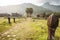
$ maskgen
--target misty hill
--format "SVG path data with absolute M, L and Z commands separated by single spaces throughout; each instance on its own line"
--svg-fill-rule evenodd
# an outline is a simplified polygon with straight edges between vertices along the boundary
M 60 12 L 60 5 L 52 5 L 47 2 L 41 6 L 47 9 L 52 10 L 54 12 Z
M 37 6 L 30 3 L 24 3 L 22 4 L 16 5 L 4 6 L 0 6 L 0 13 L 10 13 L 8 14 L 12 13 L 16 13 L 16 12 L 21 14 L 25 14 L 26 12 L 25 13 L 26 8 L 30 8 L 29 7 L 33 8 L 33 13 L 36 14 L 47 12 L 52 12 L 52 11 L 47 9 L 40 6 Z

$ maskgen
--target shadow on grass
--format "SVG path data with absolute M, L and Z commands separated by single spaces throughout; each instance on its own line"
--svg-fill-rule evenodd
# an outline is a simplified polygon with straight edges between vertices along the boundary
M 55 39 L 56 40 L 60 40 L 60 37 L 56 36 Z

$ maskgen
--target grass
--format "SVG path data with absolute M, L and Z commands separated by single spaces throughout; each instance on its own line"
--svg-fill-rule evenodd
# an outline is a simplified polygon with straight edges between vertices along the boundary
M 21 21 L 18 19 L 16 19 L 16 23 L 14 23 L 12 18 L 11 20 L 11 24 L 8 23 L 8 19 L 4 18 L 0 18 L 0 33 L 4 32 L 9 29 L 11 28 L 17 23 Z
M 30 25 L 31 29 L 28 33 L 27 37 L 30 38 L 32 38 L 32 40 L 46 40 L 47 36 L 47 31 L 46 20 L 35 20 L 35 22 L 32 22 L 28 25 Z M 31 34 L 30 35 L 30 33 L 31 33 Z
M 13 35 L 11 31 L 10 34 L 4 37 L 5 39 L 3 40 L 10 40 L 8 39 L 13 40 L 47 40 L 47 32 L 48 34 L 47 30 L 48 30 L 47 24 L 47 20 L 41 19 L 43 20 L 39 19 L 32 19 L 35 21 L 26 21 L 28 20 L 24 21 L 24 20 L 23 18 L 24 23 L 23 21 L 22 25 L 19 24 L 19 27 L 18 25 L 16 29 L 18 30 L 13 30 Z M 2 32 L 6 30 L 7 29 L 8 31 L 9 27 L 10 27 L 12 26 L 8 24 L 7 21 L 4 20 L 6 19 L 2 20 L 0 24 L 2 25 L 2 26 L 1 26 L 0 26 L 1 28 L 2 27 L 2 29 L 0 28 L 0 31 Z M 60 22 L 59 25 L 56 31 L 55 38 L 55 40 L 60 40 Z M 18 20 L 17 18 L 17 23 L 21 21 L 19 20 L 23 20 L 22 19 Z M 13 23 L 12 21 L 12 25 L 16 25 Z M 10 35 L 10 37 L 6 37 L 9 36 Z M 16 35 L 15 36 L 15 37 L 12 36 Z M 5 25 L 4 27 L 3 25 Z M 2 23 L 2 21 L 3 21 L 3 22 Z M 17 29 L 18 28 L 20 29 Z M 16 33 L 16 31 L 17 31 L 17 32 Z

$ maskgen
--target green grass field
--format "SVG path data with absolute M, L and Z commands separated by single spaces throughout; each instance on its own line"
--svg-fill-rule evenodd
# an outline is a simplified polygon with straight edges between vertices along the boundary
M 0 18 L 0 31 L 1 33 L 4 32 L 9 29 L 17 23 L 21 21 L 18 19 L 16 19 L 16 23 L 13 23 L 13 19 L 11 19 L 11 24 L 8 23 L 8 19 L 6 18 Z
M 14 28 L 10 33 L 5 36 L 2 37 L 4 38 L 0 37 L 0 40 L 3 40 L 1 39 L 6 40 L 47 40 L 47 36 L 48 32 L 47 31 L 48 29 L 47 24 L 47 20 L 41 19 L 34 19 L 30 20 L 26 21 L 28 20 L 22 20 L 24 21 L 20 20 L 20 18 L 18 21 L 18 18 L 16 22 L 18 23 L 14 23 L 13 22 L 11 19 L 12 24 L 10 24 L 12 25 L 8 24 L 7 19 L 3 19 L 5 20 L 0 20 L 1 21 L 0 24 L 0 32 L 6 32 L 4 31 L 11 29 L 9 28 L 15 27 L 13 26 L 17 24 L 19 25 L 17 25 L 17 28 Z M 60 22 L 59 25 L 56 31 L 55 36 L 55 40 L 60 40 Z M 18 24 L 20 21 L 22 21 L 21 24 L 19 24 Z M 33 20 L 35 21 L 32 21 Z

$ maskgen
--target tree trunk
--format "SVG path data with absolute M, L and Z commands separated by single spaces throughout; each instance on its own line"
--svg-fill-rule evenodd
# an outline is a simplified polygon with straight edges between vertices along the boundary
M 14 23 L 16 23 L 15 18 L 13 18 Z
M 8 22 L 10 25 L 11 21 L 10 23 L 10 18 L 8 18 Z

